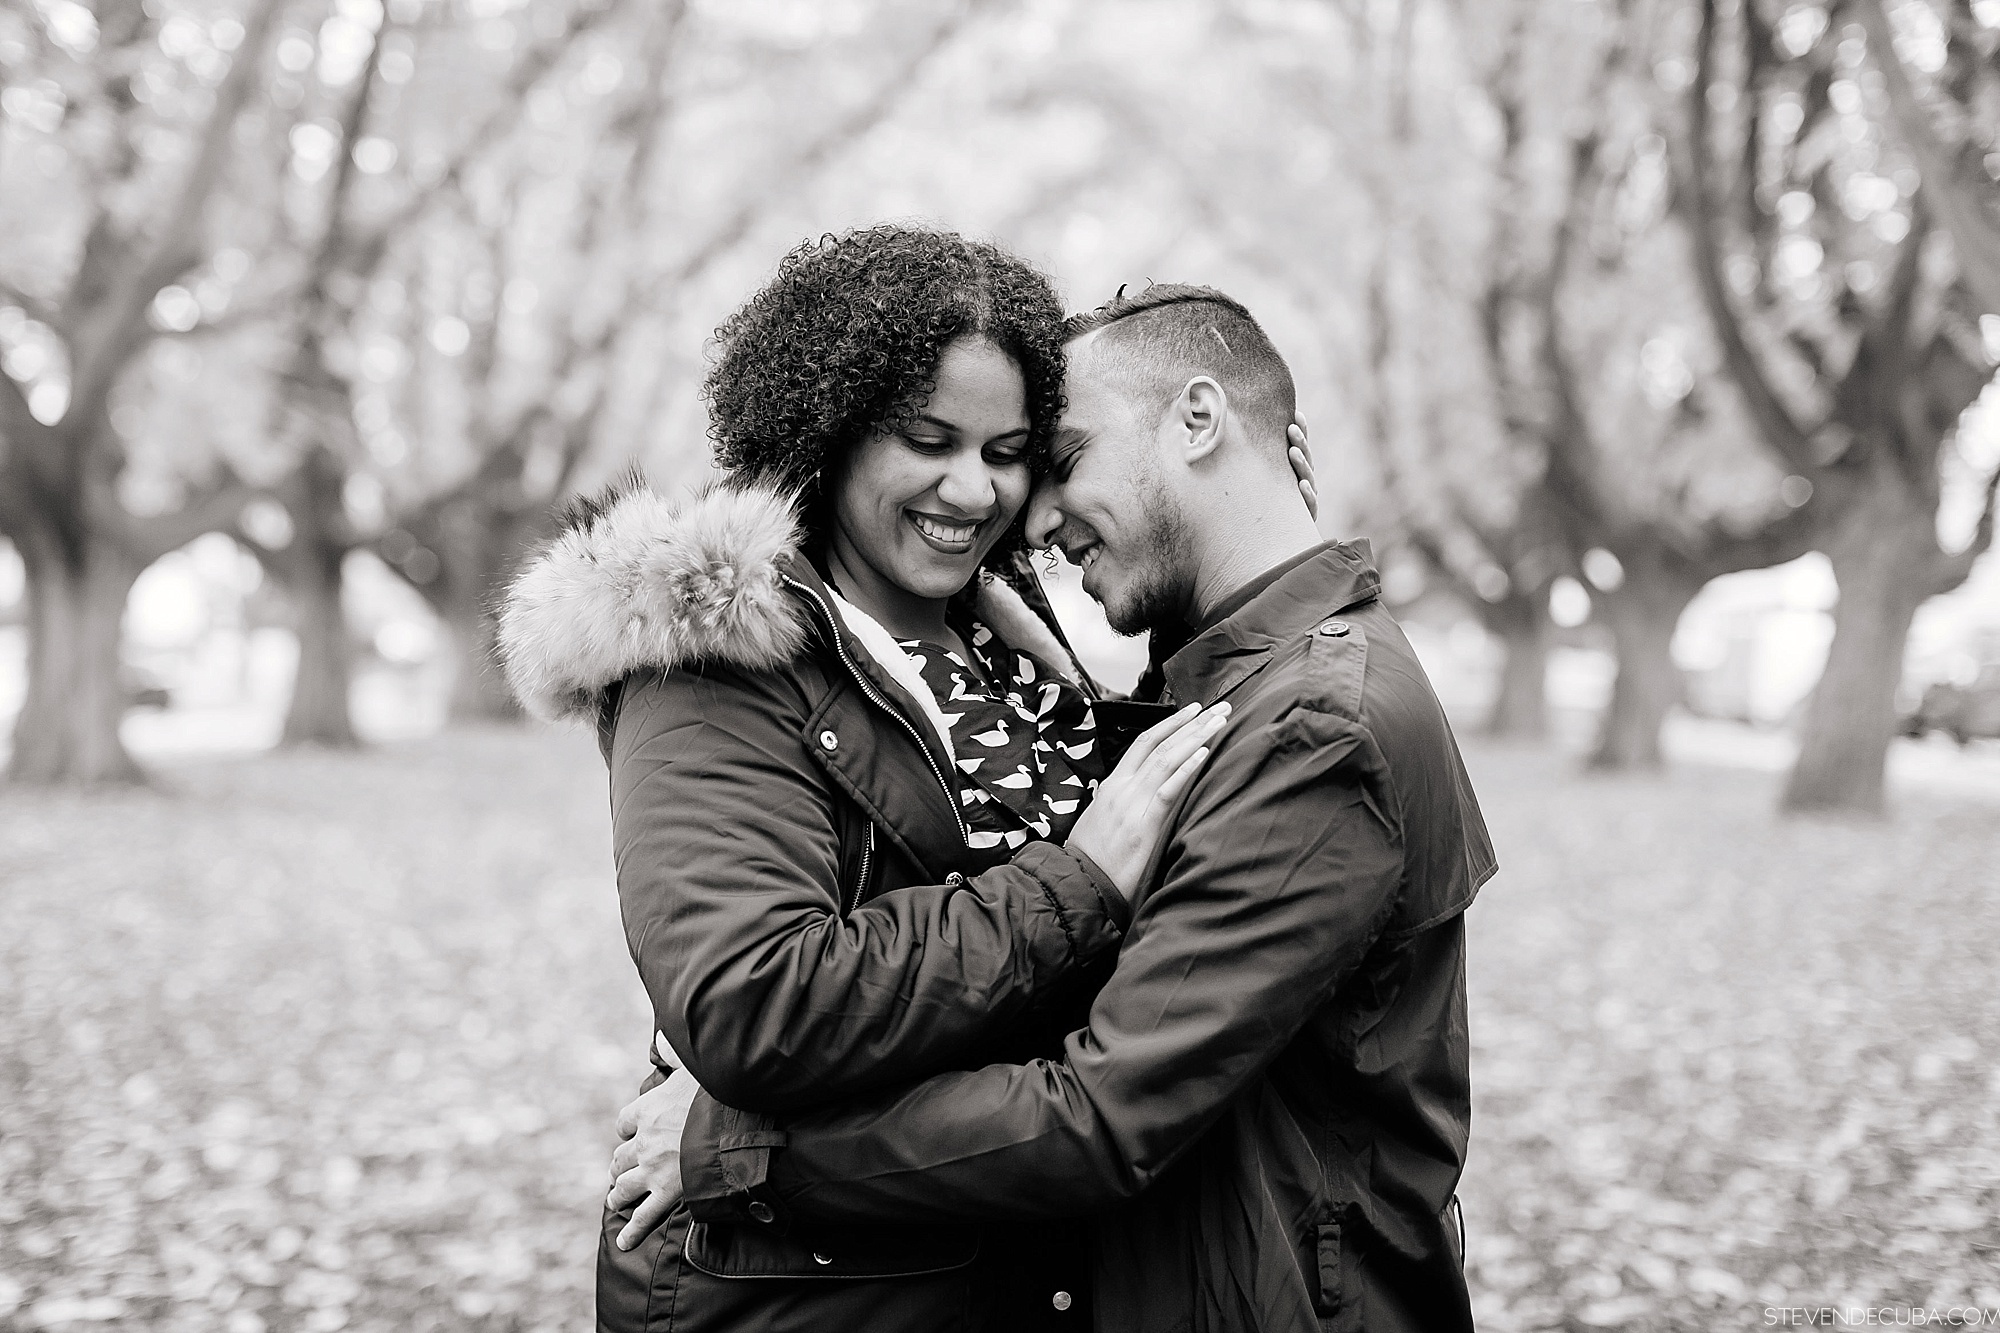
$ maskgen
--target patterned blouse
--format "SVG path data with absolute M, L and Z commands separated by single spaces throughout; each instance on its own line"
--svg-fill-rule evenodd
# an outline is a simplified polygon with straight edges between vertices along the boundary
M 974 620 L 962 636 L 976 660 L 976 672 L 955 652 L 923 640 L 902 641 L 901 646 L 913 656 L 946 721 L 961 778 L 960 796 L 970 847 L 1007 855 L 1030 839 L 1059 840 L 1065 837 L 1108 768 L 1101 758 L 1089 700 L 1074 684 L 1033 654 L 1007 646 L 986 626 Z

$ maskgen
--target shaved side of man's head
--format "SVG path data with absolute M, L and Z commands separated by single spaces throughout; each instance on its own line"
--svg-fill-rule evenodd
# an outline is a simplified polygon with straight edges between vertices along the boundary
M 1068 343 L 1090 337 L 1089 372 L 1115 381 L 1139 410 L 1159 414 L 1192 378 L 1206 375 L 1222 387 L 1232 408 L 1259 440 L 1269 445 L 1275 459 L 1283 459 L 1296 404 L 1295 385 L 1289 367 L 1256 320 L 1242 304 L 1216 289 L 1196 285 L 1156 283 L 1129 297 L 1122 294 L 1094 310 L 1071 317 L 1065 328 Z

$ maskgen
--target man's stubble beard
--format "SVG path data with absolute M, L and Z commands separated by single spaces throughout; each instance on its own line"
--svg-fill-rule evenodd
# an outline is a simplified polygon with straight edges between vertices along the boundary
M 1145 517 L 1145 526 L 1136 543 L 1132 582 L 1116 606 L 1106 603 L 1105 610 L 1109 626 L 1120 635 L 1134 636 L 1156 629 L 1171 629 L 1184 633 L 1188 609 L 1192 602 L 1194 579 L 1189 526 L 1177 497 L 1171 494 L 1156 475 L 1143 475 L 1135 481 L 1140 511 Z

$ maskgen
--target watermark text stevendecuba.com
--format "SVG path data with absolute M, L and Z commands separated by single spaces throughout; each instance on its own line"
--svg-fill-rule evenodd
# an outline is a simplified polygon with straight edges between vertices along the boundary
M 1767 1306 L 1763 1308 L 1763 1324 L 1767 1327 L 1809 1328 L 1896 1327 L 2000 1328 L 2000 1310 L 1970 1306 L 1924 1307 L 1894 1305 L 1874 1306 Z

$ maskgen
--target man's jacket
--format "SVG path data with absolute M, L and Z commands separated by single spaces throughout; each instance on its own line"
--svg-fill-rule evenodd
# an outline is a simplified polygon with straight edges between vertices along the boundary
M 952 1072 L 829 1108 L 781 1117 L 748 1116 L 701 1097 L 683 1139 L 687 1201 L 694 1217 L 773 1231 L 841 1223 L 940 1223 L 1096 1213 L 1097 1321 L 1102 1330 L 1355 1330 L 1442 1333 L 1471 1327 L 1454 1204 L 1469 1126 L 1463 913 L 1495 867 L 1490 844 L 1448 725 L 1409 644 L 1381 603 L 1366 548 L 1333 544 L 1292 568 L 1165 663 L 1164 684 L 1175 702 L 1231 700 L 1233 719 L 1181 806 L 1176 829 L 1124 935 L 1115 970 L 1060 1058 Z

